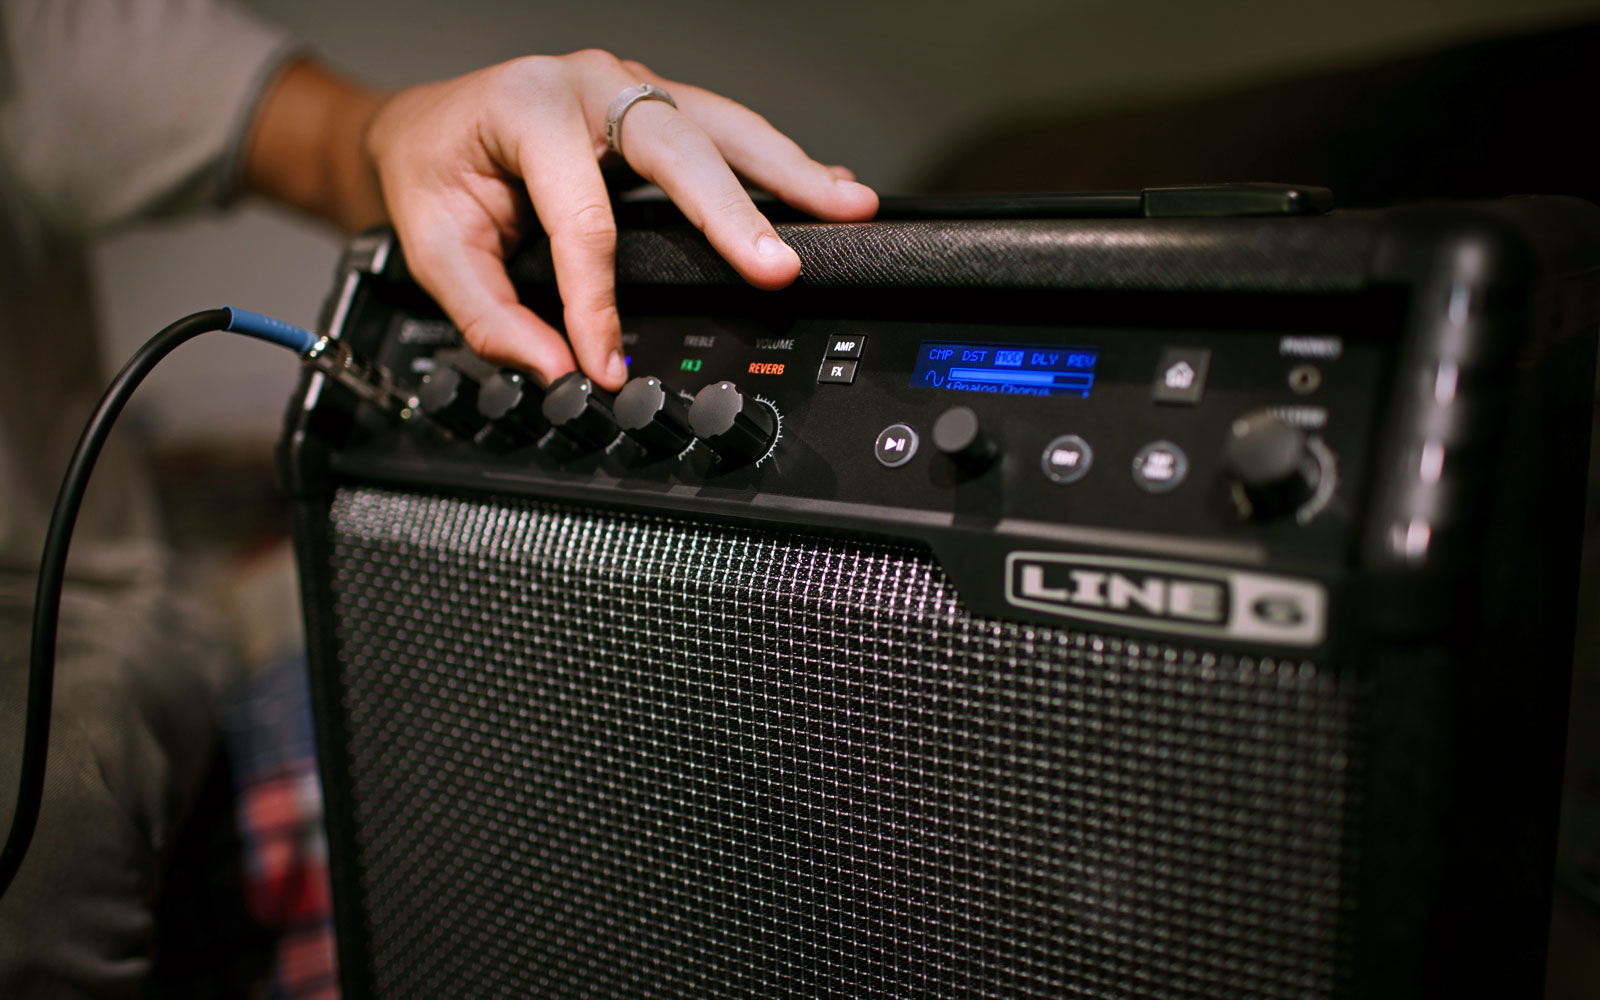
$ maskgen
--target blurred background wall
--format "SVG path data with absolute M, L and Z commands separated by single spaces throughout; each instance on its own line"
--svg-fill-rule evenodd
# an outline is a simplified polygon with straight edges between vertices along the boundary
M 749 103 L 823 161 L 850 164 L 864 181 L 890 193 L 914 188 L 942 155 L 1003 117 L 1075 113 L 1215 93 L 1273 77 L 1352 66 L 1485 37 L 1600 17 L 1600 0 L 1350 0 L 1316 3 L 1271 0 L 813 0 L 797 3 L 685 0 L 647 5 L 631 0 L 587 0 L 583 3 L 390 0 L 250 0 L 249 7 L 297 32 L 329 62 L 368 82 L 392 88 L 454 74 L 524 53 L 559 53 L 595 45 L 645 62 L 666 76 L 698 83 Z M 194 309 L 233 303 L 311 326 L 330 281 L 341 239 L 321 226 L 247 203 L 219 218 L 139 228 L 115 235 L 98 253 L 109 364 L 116 365 L 163 323 Z M 264 449 L 274 436 L 295 368 L 274 350 L 227 337 L 191 344 L 159 370 L 134 409 L 159 445 L 218 443 Z

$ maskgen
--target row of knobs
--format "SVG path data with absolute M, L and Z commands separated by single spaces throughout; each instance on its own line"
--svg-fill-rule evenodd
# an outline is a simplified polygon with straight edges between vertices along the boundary
M 703 441 L 728 465 L 742 465 L 761 459 L 772 447 L 779 425 L 772 407 L 742 393 L 731 381 L 708 384 L 689 404 L 655 377 L 633 378 L 615 397 L 596 387 L 589 378 L 576 370 L 554 381 L 546 391 L 520 373 L 504 371 L 479 381 L 451 366 L 440 366 L 425 378 L 419 392 L 423 412 L 455 434 L 501 450 L 530 445 L 553 436 L 558 448 L 570 454 L 592 452 L 608 445 L 622 431 L 654 459 L 680 453 L 696 440 Z

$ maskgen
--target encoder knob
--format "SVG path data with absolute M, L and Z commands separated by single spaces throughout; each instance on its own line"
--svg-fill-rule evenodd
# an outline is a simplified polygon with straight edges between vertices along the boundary
M 431 419 L 460 437 L 471 439 L 481 430 L 487 420 L 478 412 L 477 403 L 480 387 L 476 380 L 466 375 L 452 365 L 440 364 L 423 379 L 418 394 L 421 409 Z
M 590 451 L 604 447 L 617 435 L 608 394 L 595 387 L 591 379 L 580 371 L 574 371 L 560 377 L 551 384 L 545 395 L 541 410 L 543 416 L 559 434 L 581 449 Z
M 550 424 L 541 413 L 545 393 L 533 380 L 518 372 L 502 371 L 485 380 L 477 393 L 477 411 L 488 425 L 481 438 L 487 445 L 508 448 L 518 447 L 534 443 L 548 431 Z
M 967 474 L 976 475 L 989 467 L 999 455 L 999 447 L 992 435 L 983 428 L 975 412 L 968 406 L 956 406 L 947 410 L 937 418 L 932 428 L 932 439 L 935 449 L 947 456 Z
M 707 386 L 698 393 L 688 410 L 688 422 L 695 436 L 704 441 L 724 461 L 733 465 L 741 465 L 761 459 L 771 448 L 777 433 L 777 420 L 775 412 L 770 406 L 744 394 L 732 382 L 722 381 Z
M 614 416 L 618 426 L 631 438 L 637 442 L 654 458 L 682 452 L 695 438 L 689 423 L 688 409 L 676 393 L 670 390 L 657 378 L 650 376 L 631 379 L 617 395 L 614 404 Z
M 1296 510 L 1315 494 L 1321 474 L 1321 468 L 1302 431 L 1270 412 L 1260 411 L 1237 418 L 1231 426 L 1222 455 L 1236 511 L 1242 519 L 1262 521 Z

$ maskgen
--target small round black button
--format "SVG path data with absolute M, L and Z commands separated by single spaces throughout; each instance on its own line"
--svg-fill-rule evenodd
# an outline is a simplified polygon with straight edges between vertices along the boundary
M 916 453 L 919 441 L 915 431 L 906 424 L 898 423 L 885 428 L 878 436 L 875 445 L 875 457 L 884 467 L 896 468 L 908 463 Z
M 1135 483 L 1147 492 L 1158 494 L 1170 491 L 1180 485 L 1187 476 L 1189 465 L 1187 457 L 1180 447 L 1170 441 L 1160 440 L 1145 445 L 1135 456 L 1132 465 L 1132 472 Z
M 992 436 L 982 428 L 976 414 L 970 407 L 956 406 L 947 410 L 938 417 L 932 428 L 932 439 L 936 449 L 947 456 L 970 475 L 982 472 L 998 457 L 999 449 Z
M 1077 435 L 1068 434 L 1057 437 L 1046 446 L 1041 457 L 1041 464 L 1045 476 L 1055 483 L 1063 485 L 1074 483 L 1080 480 L 1089 472 L 1093 459 L 1092 449 L 1084 439 Z

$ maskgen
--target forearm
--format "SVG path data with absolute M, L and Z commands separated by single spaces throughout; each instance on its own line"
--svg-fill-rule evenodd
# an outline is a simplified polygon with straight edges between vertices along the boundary
M 386 214 L 375 171 L 362 146 L 365 130 L 387 95 L 364 88 L 334 74 L 315 63 L 301 59 L 280 73 L 261 102 L 246 146 L 244 183 L 248 190 L 326 220 L 350 233 L 385 220 Z

